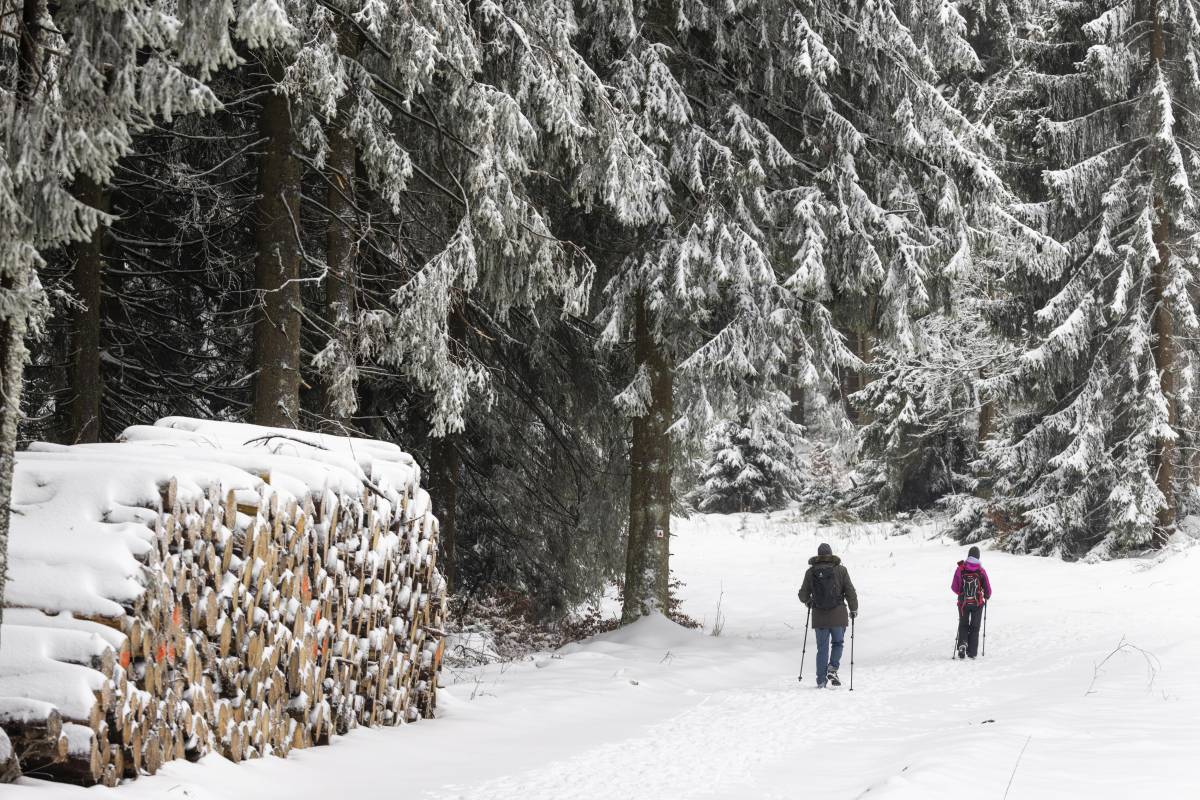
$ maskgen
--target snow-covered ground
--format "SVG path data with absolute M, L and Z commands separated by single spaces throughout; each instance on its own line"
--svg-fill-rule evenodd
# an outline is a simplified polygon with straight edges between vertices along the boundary
M 684 582 L 684 611 L 705 622 L 706 631 L 688 631 L 656 618 L 524 663 L 484 667 L 458 676 L 461 682 L 440 694 L 441 718 L 397 729 L 357 731 L 327 747 L 235 766 L 214 755 L 197 764 L 171 763 L 158 775 L 112 790 L 84 790 L 27 780 L 0 790 L 5 800 L 187 798 L 432 798 L 472 800 L 747 798 L 1069 798 L 1200 798 L 1200 772 L 1190 760 L 1200 754 L 1200 602 L 1200 549 L 1181 547 L 1160 558 L 1089 565 L 983 552 L 996 594 L 988 615 L 987 656 L 971 663 L 951 659 L 956 616 L 948 582 L 965 549 L 940 538 L 930 525 L 906 536 L 889 536 L 890 526 L 817 529 L 784 517 L 707 517 L 678 521 L 673 566 Z M 807 561 L 819 541 L 829 541 L 845 560 L 863 604 L 856 632 L 854 689 L 814 690 L 811 638 L 804 686 L 797 682 L 805 614 L 795 595 Z M 848 650 L 841 673 L 849 678 Z

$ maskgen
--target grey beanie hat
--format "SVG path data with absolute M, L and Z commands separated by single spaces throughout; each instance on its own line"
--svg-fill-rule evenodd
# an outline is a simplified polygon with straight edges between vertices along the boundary
M 977 559 L 980 558 L 980 549 L 976 546 L 972 546 L 969 550 L 968 557 L 972 557 Z
M 830 545 L 826 543 L 821 543 L 818 548 L 818 556 L 827 556 L 832 555 L 832 549 Z

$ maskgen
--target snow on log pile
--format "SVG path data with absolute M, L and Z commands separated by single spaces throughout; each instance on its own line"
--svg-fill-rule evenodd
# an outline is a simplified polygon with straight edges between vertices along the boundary
M 35 445 L 17 456 L 5 619 L 0 636 L 0 777 L 13 777 L 11 751 L 24 773 L 92 786 L 155 771 L 166 760 L 218 752 L 235 761 L 319 744 L 358 725 L 391 725 L 432 715 L 443 646 L 446 588 L 437 568 L 436 524 L 414 460 L 394 445 L 370 440 L 169 417 L 154 425 L 129 428 L 120 443 L 76 446 Z

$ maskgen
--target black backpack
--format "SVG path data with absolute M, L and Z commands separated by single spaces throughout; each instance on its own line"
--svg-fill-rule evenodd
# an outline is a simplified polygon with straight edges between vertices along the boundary
M 983 605 L 983 593 L 982 578 L 980 572 L 963 569 L 961 575 L 960 606 L 965 607 L 977 607 Z
M 821 564 L 813 567 L 812 576 L 812 593 L 811 598 L 813 607 L 822 610 L 830 610 L 838 606 L 842 602 L 835 578 L 835 566 L 828 564 Z

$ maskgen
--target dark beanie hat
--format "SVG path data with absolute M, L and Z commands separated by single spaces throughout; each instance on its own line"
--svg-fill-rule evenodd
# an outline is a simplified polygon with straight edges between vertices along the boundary
M 980 551 L 977 546 L 973 546 L 969 549 L 968 556 L 972 557 L 977 559 L 980 558 Z
M 826 543 L 821 543 L 818 548 L 818 555 L 823 556 L 827 556 L 832 555 L 832 549 L 830 545 Z

